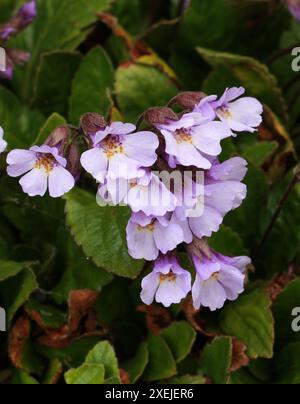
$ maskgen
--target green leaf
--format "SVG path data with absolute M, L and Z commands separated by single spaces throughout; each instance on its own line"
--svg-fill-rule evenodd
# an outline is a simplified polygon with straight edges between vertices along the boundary
M 24 262 L 4 261 L 0 260 L 0 282 L 1 282 L 7 279 L 15 276 L 19 273 L 26 268 L 29 268 L 30 264 L 28 261 L 28 263 Z
M 296 342 L 300 342 L 300 333 L 294 332 L 292 328 L 292 321 L 296 318 L 292 316 L 293 309 L 300 307 L 299 297 L 300 295 L 300 279 L 296 279 L 296 280 L 290 283 L 278 297 L 273 306 L 273 311 L 275 320 L 275 324 L 276 346 L 281 347 L 289 343 Z
M 223 225 L 218 232 L 213 234 L 211 238 L 209 239 L 209 243 L 210 247 L 222 254 L 227 255 L 239 256 L 248 254 L 247 248 L 245 249 L 243 241 L 239 235 L 239 234 L 234 231 L 230 228 Z
M 144 262 L 134 260 L 129 257 L 128 252 L 125 234 L 127 223 L 129 219 L 129 212 L 127 208 L 119 207 L 98 207 L 95 196 L 85 191 L 79 189 L 75 189 L 64 197 L 67 201 L 66 206 L 67 222 L 78 245 L 82 247 L 87 257 L 89 257 L 100 267 L 108 271 L 124 277 L 134 278 L 138 275 L 142 268 Z
M 87 289 L 99 292 L 105 286 L 112 281 L 113 277 L 112 275 L 103 269 L 96 266 L 91 260 L 87 260 L 82 250 L 78 247 L 69 233 L 64 228 L 58 237 L 63 247 L 63 252 L 61 259 L 64 264 L 64 270 L 61 278 L 59 282 L 53 290 L 55 300 L 60 304 L 68 301 L 69 295 L 72 290 Z
M 104 11 L 109 6 L 110 0 L 90 0 L 83 4 L 81 0 L 46 0 L 37 0 L 37 16 L 32 25 L 19 35 L 13 42 L 14 46 L 31 52 L 31 58 L 28 64 L 17 72 L 17 76 L 14 81 L 16 88 L 20 89 L 21 93 L 22 99 L 27 101 L 31 100 L 33 93 L 33 85 L 39 64 L 41 54 L 47 52 L 56 51 L 60 49 L 71 50 L 76 49 L 81 42 L 89 33 L 88 27 L 96 20 L 96 13 Z
M 12 385 L 37 385 L 39 384 L 38 381 L 31 376 L 27 373 L 23 371 L 16 371 L 14 374 L 12 379 L 11 382 Z
M 176 377 L 166 380 L 166 384 L 181 384 L 188 385 L 197 384 L 204 385 L 206 381 L 204 377 L 199 375 L 186 375 L 182 376 Z
M 97 112 L 104 116 L 107 116 L 112 104 L 110 96 L 114 83 L 114 71 L 112 63 L 108 55 L 102 48 L 98 46 L 92 49 L 85 57 L 81 63 L 77 72 L 73 80 L 71 96 L 69 102 L 69 114 L 71 123 L 77 125 L 81 116 L 87 112 Z
M 19 148 L 26 148 L 31 147 L 36 137 L 44 120 L 43 115 L 38 111 L 29 109 L 28 107 L 22 105 L 14 94 L 5 88 L 0 86 L 0 121 L 5 134 L 5 139 L 7 140 L 10 149 Z
M 55 51 L 50 53 L 46 53 L 41 56 L 41 60 L 38 69 L 35 84 L 35 89 L 33 105 L 43 111 L 46 116 L 54 112 L 66 116 L 68 109 L 68 100 L 71 90 L 72 81 L 81 59 L 80 53 L 63 51 Z
M 296 343 L 292 343 L 286 346 L 280 353 L 276 361 L 276 366 L 278 378 L 278 384 L 300 384 L 300 342 Z
M 246 345 L 247 349 L 247 354 L 250 358 L 255 359 L 260 357 L 269 358 L 273 357 L 274 331 L 274 322 L 270 306 L 270 301 L 267 295 L 263 290 L 258 289 L 254 291 L 243 295 L 235 302 L 229 303 L 220 314 L 219 321 L 220 326 L 225 334 L 235 337 Z
M 232 361 L 232 339 L 229 337 L 218 337 L 213 340 L 213 342 L 205 347 L 202 354 L 201 359 L 201 367 L 205 375 L 212 379 L 215 384 L 226 384 L 229 374 L 230 368 Z
M 161 335 L 168 345 L 172 352 L 173 356 L 177 363 L 185 359 L 190 353 L 195 341 L 196 337 L 196 333 L 194 329 L 185 321 L 175 322 L 170 326 L 162 331 Z
M 105 379 L 115 378 L 119 378 L 119 368 L 117 359 L 113 348 L 108 341 L 103 341 L 96 345 L 88 354 L 85 361 L 85 364 L 90 365 L 103 365 L 105 372 Z
M 35 142 L 34 141 L 35 145 L 41 145 L 46 141 L 49 136 L 57 127 L 62 126 L 67 124 L 67 123 L 66 119 L 57 113 L 52 113 L 46 121 L 41 129 L 37 138 Z
M 44 346 L 37 346 L 37 350 L 39 354 L 45 358 L 50 360 L 57 359 L 67 366 L 71 368 L 75 368 L 81 366 L 84 361 L 86 356 L 91 349 L 101 340 L 99 336 L 88 336 L 77 339 L 73 342 L 66 348 L 58 349 L 51 348 Z
M 266 161 L 269 157 L 271 157 L 278 147 L 278 143 L 274 141 L 262 141 L 250 146 L 243 151 L 243 157 L 244 157 L 254 165 L 257 167 L 261 167 Z
M 55 359 L 50 360 L 50 363 L 46 373 L 44 377 L 43 378 L 43 384 L 48 385 L 57 384 L 57 383 L 61 376 L 63 372 L 63 366 L 61 362 L 57 359 L 53 358 Z
M 263 171 L 255 167 L 250 164 L 246 178 L 243 182 L 247 185 L 247 197 L 240 208 L 230 213 L 225 219 L 225 225 L 229 227 L 237 233 L 242 238 L 245 245 L 250 249 L 256 249 L 260 240 L 260 236 L 262 233 L 261 223 L 265 215 L 268 195 L 269 195 L 269 189 L 266 177 Z M 257 220 L 249 220 L 249 218 L 254 218 Z
M 154 106 L 163 106 L 173 97 L 177 94 L 179 90 L 171 79 L 156 67 L 132 63 L 130 64 L 119 67 L 116 73 L 116 91 L 118 102 L 126 119 L 131 122 L 136 122 L 139 116 L 147 109 Z
M 65 380 L 68 385 L 92 385 L 103 384 L 104 382 L 105 369 L 103 365 L 93 364 L 85 364 L 80 367 L 76 369 L 72 369 L 65 373 Z
M 134 358 L 133 358 L 122 365 L 122 367 L 129 375 L 130 380 L 131 384 L 134 384 L 140 379 L 144 372 L 149 361 L 149 353 L 147 343 L 142 343 L 144 344 L 141 344 Z
M 28 269 L 21 272 L 15 277 L 11 278 L 4 282 L 0 286 L 0 294 L 4 303 L 4 306 L 7 310 L 7 316 L 8 324 L 10 324 L 14 316 L 17 311 L 28 299 L 33 292 L 38 288 L 38 284 L 35 276 L 32 270 Z
M 151 382 L 169 378 L 177 374 L 175 359 L 173 357 L 170 349 L 167 344 L 162 337 L 150 335 L 148 338 L 149 360 L 148 366 L 146 368 L 145 372 L 142 377 L 144 381 Z
M 228 53 L 218 52 L 208 49 L 198 47 L 197 50 L 202 57 L 214 68 L 226 68 L 237 78 L 242 86 L 243 86 L 261 101 L 265 103 L 275 111 L 282 117 L 286 118 L 287 112 L 287 107 L 276 78 L 270 71 L 267 66 L 253 58 L 246 56 L 236 55 Z

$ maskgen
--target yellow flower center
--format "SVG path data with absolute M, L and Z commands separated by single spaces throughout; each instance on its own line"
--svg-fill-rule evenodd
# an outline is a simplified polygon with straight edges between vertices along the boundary
M 35 164 L 34 168 L 39 169 L 40 169 L 44 168 L 48 175 L 51 172 L 56 164 L 56 161 L 52 154 L 43 154 L 39 156 Z
M 177 278 L 177 276 L 171 271 L 167 274 L 160 274 L 160 283 L 167 282 L 175 282 Z
M 218 109 L 218 111 L 219 115 L 220 115 L 226 119 L 228 119 L 232 118 L 232 114 L 231 113 L 227 107 L 222 107 Z
M 146 231 L 153 232 L 155 229 L 155 221 L 151 222 L 149 225 L 142 227 L 144 226 L 139 225 L 137 226 L 137 230 L 141 232 L 142 231 Z
M 108 158 L 109 160 L 117 154 L 122 154 L 124 153 L 124 149 L 122 143 L 119 138 L 118 136 L 109 136 L 101 142 L 101 146 L 103 149 Z
M 212 280 L 217 281 L 218 281 L 219 276 L 219 272 L 215 272 L 215 274 L 214 272 L 208 280 L 204 281 L 204 283 L 206 283 Z
M 187 143 L 188 143 L 192 144 L 193 142 L 192 135 L 188 132 L 183 129 L 179 129 L 181 130 L 177 130 L 175 134 L 175 138 L 178 144 Z

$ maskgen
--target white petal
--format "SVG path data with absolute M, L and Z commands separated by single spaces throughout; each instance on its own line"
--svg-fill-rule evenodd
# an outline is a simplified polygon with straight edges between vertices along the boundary
M 71 173 L 64 168 L 60 166 L 56 166 L 51 172 L 49 176 L 49 192 L 51 197 L 56 198 L 60 197 L 67 193 L 73 188 L 75 184 L 75 180 Z

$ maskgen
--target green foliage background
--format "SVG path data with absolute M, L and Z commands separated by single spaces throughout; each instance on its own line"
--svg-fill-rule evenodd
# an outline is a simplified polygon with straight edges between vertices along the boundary
M 265 104 L 264 122 L 257 135 L 241 135 L 238 139 L 224 142 L 223 159 L 238 154 L 248 159 L 250 169 L 247 178 L 248 198 L 241 208 L 228 216 L 220 232 L 211 239 L 210 245 L 225 254 L 249 254 L 253 260 L 253 268 L 245 294 L 216 313 L 192 311 L 189 300 L 169 310 L 155 306 L 145 309 L 139 299 L 140 278 L 148 269 L 144 262 L 132 260 L 127 253 L 125 228 L 129 213 L 126 208 L 99 208 L 96 203 L 94 186 L 88 176 L 83 176 L 78 187 L 62 200 L 30 198 L 21 193 L 18 183 L 5 175 L 5 155 L 0 158 L 0 306 L 7 308 L 8 332 L 0 334 L 0 383 L 27 384 L 86 384 L 152 382 L 180 384 L 226 384 L 300 383 L 300 334 L 291 330 L 293 307 L 300 307 L 299 253 L 300 239 L 300 186 L 296 184 L 266 239 L 264 235 L 289 184 L 298 163 L 300 140 L 300 75 L 291 69 L 292 57 L 285 49 L 300 44 L 300 24 L 293 20 L 281 2 L 273 0 L 191 0 L 184 13 L 180 0 L 37 0 L 38 16 L 32 25 L 11 41 L 10 46 L 30 51 L 32 58 L 26 66 L 17 68 L 14 81 L 0 84 L 0 121 L 10 148 L 25 148 L 44 141 L 54 128 L 67 122 L 77 125 L 83 112 L 98 112 L 109 118 L 134 122 L 147 107 L 164 105 L 181 90 L 195 90 L 221 94 L 226 86 L 242 85 Z M 6 21 L 22 1 L 6 0 L 0 2 L 0 22 Z

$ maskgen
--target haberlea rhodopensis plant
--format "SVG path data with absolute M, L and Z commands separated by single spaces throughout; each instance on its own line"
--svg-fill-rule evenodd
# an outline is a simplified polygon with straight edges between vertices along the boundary
M 99 182 L 99 195 L 116 205 L 122 203 L 128 204 L 133 212 L 127 227 L 127 240 L 129 253 L 133 258 L 155 261 L 153 272 L 143 280 L 141 297 L 144 303 L 150 305 L 155 300 L 167 307 L 182 301 L 192 289 L 194 307 L 198 309 L 203 305 L 213 311 L 222 308 L 226 300 L 235 300 L 244 290 L 246 268 L 252 261 L 246 257 L 229 258 L 210 250 L 203 237 L 209 237 L 221 227 L 225 214 L 239 207 L 246 196 L 247 190 L 242 181 L 247 173 L 247 161 L 236 156 L 220 164 L 218 157 L 221 153 L 221 140 L 236 135 L 235 131 L 254 132 L 262 122 L 263 105 L 256 99 L 251 97 L 238 98 L 246 92 L 243 88 L 228 88 L 220 99 L 200 93 L 181 93 L 170 102 L 185 108 L 188 99 L 191 108 L 179 115 L 169 108 L 150 108 L 140 118 L 140 124 L 144 121 L 150 126 L 149 130 L 139 131 L 134 124 L 118 122 L 107 123 L 103 116 L 88 113 L 81 118 L 82 126 L 78 130 L 67 126 L 56 128 L 42 146 L 33 146 L 28 150 L 14 149 L 7 156 L 7 172 L 10 177 L 22 177 L 20 182 L 23 192 L 31 197 L 44 196 L 49 188 L 51 198 L 61 197 L 72 189 L 80 175 L 78 143 L 81 137 L 90 148 L 80 156 L 81 166 Z M 176 247 L 185 242 L 197 272 L 195 283 L 191 287 L 191 276 L 188 271 L 181 268 L 176 258 Z M 159 168 L 164 162 L 170 173 L 178 169 L 180 184 L 166 183 L 153 172 L 155 167 Z M 97 120 L 96 131 L 90 131 L 90 125 Z M 201 173 L 201 180 L 196 176 Z
M 0 384 L 245 384 L 300 383 L 300 301 L 300 275 L 299 62 L 299 39 L 298 2 L 278 0 L 255 1 L 199 0 L 179 1 L 163 0 L 6 0 L 0 2 Z

